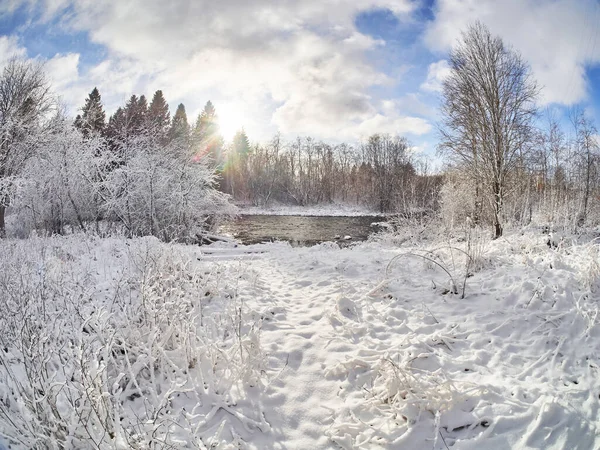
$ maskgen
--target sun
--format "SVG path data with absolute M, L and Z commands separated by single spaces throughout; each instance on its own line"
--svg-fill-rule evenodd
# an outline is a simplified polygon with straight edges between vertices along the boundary
M 226 141 L 231 142 L 235 134 L 245 126 L 245 119 L 239 108 L 231 104 L 226 104 L 220 106 L 217 112 L 220 133 Z

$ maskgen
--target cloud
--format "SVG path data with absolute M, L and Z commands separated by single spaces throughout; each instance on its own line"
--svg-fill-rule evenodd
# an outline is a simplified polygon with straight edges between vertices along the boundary
M 0 36 L 0 70 L 4 67 L 9 60 L 11 58 L 15 56 L 22 57 L 26 56 L 26 49 L 20 46 L 16 37 L 6 36 Z
M 66 87 L 77 81 L 79 77 L 78 69 L 79 61 L 79 54 L 73 53 L 69 53 L 67 54 L 57 54 L 52 58 L 46 62 L 45 67 L 46 72 L 52 82 L 53 87 L 58 90 L 62 90 Z
M 480 20 L 489 27 L 491 32 L 498 35 L 520 52 L 531 65 L 535 77 L 542 88 L 541 99 L 542 104 L 557 103 L 571 105 L 586 99 L 588 87 L 586 76 L 586 67 L 600 62 L 600 32 L 598 26 L 600 19 L 600 7 L 595 0 L 580 0 L 576 2 L 569 0 L 507 0 L 500 2 L 493 0 L 439 0 L 436 5 L 434 19 L 429 25 L 424 37 L 425 42 L 433 51 L 448 51 L 460 36 L 460 32 L 476 20 Z
M 425 81 L 421 84 L 420 88 L 425 91 L 434 92 L 442 92 L 442 84 L 444 80 L 450 73 L 450 68 L 447 60 L 440 60 L 440 61 L 430 64 L 428 68 L 427 77 Z
M 289 135 L 310 133 L 316 137 L 328 138 L 343 135 L 357 135 L 356 130 L 371 129 L 375 123 L 387 129 L 400 129 L 421 134 L 424 119 L 388 115 L 381 107 L 380 100 L 371 95 L 372 88 L 391 85 L 393 81 L 368 61 L 368 53 L 386 44 L 357 31 L 354 20 L 361 11 L 376 8 L 388 8 L 399 18 L 408 20 L 415 6 L 412 0 L 329 0 L 283 1 L 259 0 L 188 1 L 140 0 L 121 1 L 95 0 L 40 0 L 41 16 L 44 21 L 62 12 L 60 23 L 68 32 L 86 32 L 90 40 L 107 48 L 106 59 L 71 82 L 78 94 L 86 82 L 86 93 L 97 85 L 110 112 L 131 93 L 151 95 L 157 89 L 162 89 L 171 105 L 184 102 L 190 118 L 197 114 L 210 98 L 219 110 L 220 102 L 250 114 L 246 129 L 253 139 L 264 139 L 277 128 Z M 78 102 L 79 107 L 83 102 L 85 94 Z
M 431 124 L 425 119 L 414 117 L 395 116 L 376 114 L 376 115 L 364 121 L 358 126 L 353 134 L 355 137 L 364 138 L 376 133 L 384 133 L 394 135 L 423 135 L 431 131 Z

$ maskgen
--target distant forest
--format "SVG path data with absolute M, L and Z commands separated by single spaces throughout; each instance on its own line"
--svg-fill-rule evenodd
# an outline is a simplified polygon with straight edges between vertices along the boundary
M 252 143 L 244 130 L 239 130 L 229 144 L 219 134 L 217 109 L 209 100 L 192 125 L 188 120 L 184 104 L 180 104 L 172 118 L 162 90 L 156 91 L 149 104 L 144 95 L 134 95 L 107 120 L 98 90 L 93 88 L 74 123 L 86 136 L 95 133 L 105 138 L 111 150 L 118 155 L 123 135 L 132 137 L 150 134 L 157 136 L 164 146 L 178 140 L 189 147 L 198 159 L 205 159 L 218 176 L 218 188 L 223 192 L 231 195 L 236 203 L 267 206 L 275 202 L 302 206 L 335 202 L 360 205 L 377 212 L 411 212 L 437 209 L 436 201 L 442 178 L 428 174 L 428 167 L 411 153 L 409 142 L 404 138 L 385 135 L 373 135 L 362 145 L 339 144 L 333 145 L 308 137 L 301 137 L 286 143 L 277 134 L 267 143 Z

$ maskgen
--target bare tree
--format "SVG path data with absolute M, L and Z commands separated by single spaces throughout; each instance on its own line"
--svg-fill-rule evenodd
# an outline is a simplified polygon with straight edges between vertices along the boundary
M 476 186 L 482 186 L 483 198 L 489 202 L 492 212 L 495 238 L 502 235 L 501 215 L 507 188 L 507 180 L 511 171 L 517 167 L 528 142 L 532 137 L 532 122 L 536 113 L 535 102 L 538 91 L 529 67 L 515 50 L 506 46 L 500 38 L 492 35 L 484 25 L 478 22 L 467 29 L 459 43 L 450 54 L 450 74 L 443 84 L 442 125 L 439 149 L 464 166 L 474 180 Z
M 54 104 L 50 91 L 50 87 L 44 74 L 42 64 L 16 58 L 9 60 L 0 77 L 0 237 L 5 236 L 5 215 L 6 209 L 10 202 L 11 193 L 14 189 L 15 179 L 26 162 L 35 150 L 40 125 L 43 120 L 48 118 Z
M 577 216 L 577 221 L 576 225 L 580 226 L 584 225 L 588 215 L 588 207 L 593 185 L 593 180 L 595 179 L 596 165 L 598 157 L 598 144 L 596 138 L 597 130 L 593 123 L 589 120 L 581 110 L 574 112 L 571 118 L 575 131 L 575 137 L 576 163 L 578 168 L 579 179 L 582 192 L 580 210 Z

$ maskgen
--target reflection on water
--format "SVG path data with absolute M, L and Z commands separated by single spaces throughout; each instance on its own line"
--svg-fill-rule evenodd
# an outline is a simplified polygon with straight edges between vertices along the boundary
M 308 246 L 327 241 L 337 241 L 341 245 L 347 245 L 353 242 L 366 240 L 369 235 L 379 229 L 371 223 L 383 221 L 382 217 L 370 216 L 344 217 L 320 216 L 284 216 L 262 215 L 244 215 L 221 226 L 219 232 L 233 236 L 244 244 L 252 244 L 280 240 L 289 242 L 293 245 Z M 343 240 L 347 236 L 351 236 L 351 240 Z

